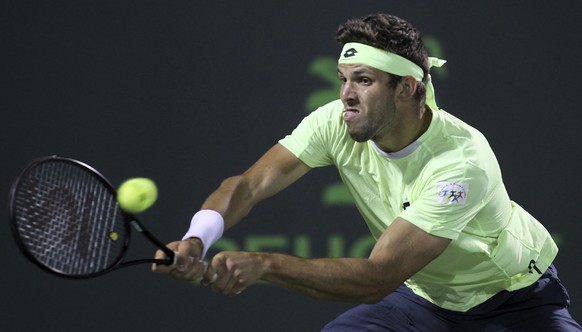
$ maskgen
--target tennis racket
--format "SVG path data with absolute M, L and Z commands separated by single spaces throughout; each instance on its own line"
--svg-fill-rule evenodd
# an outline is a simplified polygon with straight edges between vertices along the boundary
M 89 278 L 99 276 L 119 268 L 145 263 L 152 263 L 169 265 L 174 263 L 174 253 L 148 231 L 134 215 L 121 210 L 116 199 L 116 190 L 108 180 L 91 166 L 77 160 L 55 156 L 49 156 L 32 161 L 14 181 L 11 187 L 9 198 L 10 223 L 13 235 L 19 248 L 27 258 L 45 270 L 63 277 L 72 278 Z M 165 252 L 167 259 L 144 259 L 123 261 L 129 246 L 132 227 L 159 248 Z

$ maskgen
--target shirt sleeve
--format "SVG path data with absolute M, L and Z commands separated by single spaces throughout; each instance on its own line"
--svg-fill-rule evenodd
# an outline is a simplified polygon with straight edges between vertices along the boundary
M 442 167 L 431 174 L 428 178 L 425 185 L 420 189 L 416 198 L 410 202 L 410 206 L 401 213 L 400 217 L 412 223 L 430 234 L 455 240 L 466 226 L 477 214 L 485 204 L 488 185 L 488 179 L 485 171 L 467 162 Z
M 312 168 L 326 166 L 333 164 L 334 159 L 332 153 L 334 138 L 338 132 L 338 127 L 337 123 L 342 119 L 335 115 L 338 115 L 338 107 L 341 115 L 341 102 L 335 101 L 317 109 L 302 120 L 300 124 L 291 133 L 278 142 L 286 148 L 302 161 Z

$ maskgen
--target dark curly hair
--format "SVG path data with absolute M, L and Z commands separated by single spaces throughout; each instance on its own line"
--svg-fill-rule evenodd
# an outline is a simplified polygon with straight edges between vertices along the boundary
M 343 45 L 350 42 L 355 42 L 364 44 L 388 51 L 399 55 L 411 61 L 421 67 L 424 74 L 423 83 L 426 83 L 429 71 L 428 64 L 427 51 L 422 41 L 422 37 L 419 31 L 408 22 L 395 16 L 379 13 L 355 19 L 350 19 L 339 27 L 336 34 L 336 40 Z M 426 84 L 419 84 L 417 91 L 417 97 L 424 97 L 426 90 Z M 396 79 L 391 81 L 391 85 L 395 86 L 401 77 L 391 74 Z

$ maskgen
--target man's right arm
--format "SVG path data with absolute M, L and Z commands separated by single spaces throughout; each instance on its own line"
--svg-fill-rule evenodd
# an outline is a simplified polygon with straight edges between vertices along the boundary
M 217 190 L 212 193 L 202 205 L 202 209 L 210 209 L 218 212 L 224 217 L 225 229 L 232 227 L 248 214 L 253 207 L 259 202 L 277 193 L 290 185 L 308 172 L 310 168 L 282 145 L 276 144 L 261 157 L 255 164 L 242 174 L 225 179 Z
M 228 229 L 236 224 L 251 211 L 256 204 L 286 188 L 308 172 L 310 168 L 282 145 L 276 144 L 270 149 L 252 166 L 242 174 L 225 179 L 221 184 L 205 201 L 202 206 L 202 210 L 212 210 L 218 212 L 224 220 L 224 229 Z M 171 266 L 153 265 L 152 270 L 159 273 L 168 274 L 177 279 L 191 280 L 196 278 L 204 272 L 203 265 L 190 257 L 198 258 L 202 257 L 202 241 L 195 237 L 170 243 L 168 247 L 176 252 L 176 264 Z M 165 258 L 165 254 L 160 250 L 155 253 L 157 258 Z

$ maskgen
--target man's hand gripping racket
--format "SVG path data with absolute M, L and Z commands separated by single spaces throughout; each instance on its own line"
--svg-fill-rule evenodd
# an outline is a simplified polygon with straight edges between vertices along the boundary
M 174 252 L 174 261 L 172 265 L 168 265 L 152 264 L 152 271 L 158 273 L 167 274 L 176 279 L 190 281 L 195 280 L 202 276 L 208 269 L 208 263 L 197 258 L 201 256 L 202 250 L 202 242 L 196 238 L 191 238 L 191 239 L 180 241 L 176 241 L 168 244 L 168 248 Z M 167 259 L 166 252 L 162 250 L 158 250 L 156 253 L 156 259 L 160 260 Z M 216 273 L 212 278 L 211 282 L 215 281 L 217 277 Z

